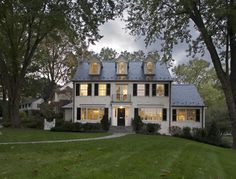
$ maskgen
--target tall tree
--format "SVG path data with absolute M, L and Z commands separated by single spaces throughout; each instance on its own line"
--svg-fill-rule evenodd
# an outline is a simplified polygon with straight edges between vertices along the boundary
M 110 60 L 114 60 L 116 57 L 118 53 L 113 49 L 111 48 L 102 48 L 99 54 L 98 53 L 98 58 L 102 61 Z
M 55 30 L 66 32 L 69 35 L 76 37 L 82 41 L 86 40 L 92 42 L 102 37 L 98 33 L 98 26 L 105 22 L 106 20 L 111 19 L 116 15 L 116 4 L 111 0 L 101 0 L 87 1 L 83 0 L 79 1 L 69 0 L 1 0 L 0 3 L 0 72 L 3 77 L 3 82 L 6 87 L 9 101 L 9 108 L 8 108 L 13 127 L 17 127 L 20 123 L 18 115 L 19 107 L 20 95 L 26 73 L 38 46 L 49 33 Z
M 145 40 L 147 45 L 157 40 L 157 39 L 162 41 L 163 58 L 166 60 L 172 59 L 172 50 L 175 44 L 181 42 L 185 42 L 189 44 L 189 53 L 196 53 L 198 52 L 203 53 L 206 48 L 209 53 L 217 75 L 221 83 L 224 93 L 232 125 L 233 147 L 236 150 L 236 37 L 236 0 L 175 0 L 126 0 L 129 7 L 128 12 L 127 26 L 133 35 L 145 35 Z M 194 29 L 200 33 L 193 33 L 193 29 Z

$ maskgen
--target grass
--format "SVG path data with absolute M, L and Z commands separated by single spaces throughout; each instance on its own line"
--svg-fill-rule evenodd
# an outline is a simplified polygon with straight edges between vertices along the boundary
M 47 131 L 32 129 L 17 129 L 5 128 L 0 129 L 2 135 L 0 135 L 0 142 L 5 142 L 24 141 L 35 141 L 54 140 L 66 139 L 85 138 L 98 137 L 102 136 L 109 135 L 108 133 L 86 133 L 66 132 L 55 132 Z
M 49 144 L 13 145 L 0 146 L 0 178 L 66 178 L 97 178 L 101 179 L 112 178 L 177 178 L 189 178 L 193 179 L 216 178 L 225 179 L 236 178 L 236 152 L 230 149 L 226 149 L 184 139 L 165 136 L 129 135 L 124 137 L 113 139 L 96 141 L 78 142 L 71 143 Z

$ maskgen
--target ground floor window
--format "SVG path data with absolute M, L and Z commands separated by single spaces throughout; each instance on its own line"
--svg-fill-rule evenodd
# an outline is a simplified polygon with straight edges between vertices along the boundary
M 101 120 L 104 115 L 104 108 L 81 108 L 81 120 Z
M 196 121 L 196 109 L 177 109 L 177 115 L 176 117 L 177 121 L 186 121 L 184 120 Z
M 139 116 L 140 116 L 142 120 L 146 120 L 161 121 L 163 119 L 162 110 L 162 108 L 139 108 Z

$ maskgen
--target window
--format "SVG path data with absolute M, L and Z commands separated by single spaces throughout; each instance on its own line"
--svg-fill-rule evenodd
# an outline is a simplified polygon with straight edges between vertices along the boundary
M 164 84 L 157 84 L 156 87 L 156 96 L 164 96 Z
M 196 121 L 196 109 L 177 109 L 177 115 L 176 117 L 177 121 L 184 121 L 188 120 L 192 121 Z
M 186 110 L 184 109 L 178 109 L 177 112 L 177 121 L 182 121 L 186 120 Z
M 140 116 L 142 120 L 146 120 L 161 121 L 163 119 L 162 112 L 162 108 L 140 108 L 139 111 L 139 116 Z
M 126 64 L 123 62 L 119 62 L 118 65 L 118 74 L 126 74 Z
M 81 111 L 81 120 L 101 120 L 104 115 L 104 108 L 82 108 Z
M 99 84 L 99 96 L 106 96 L 106 88 L 107 90 L 106 86 L 108 85 L 104 84 Z
M 80 87 L 80 96 L 88 96 L 88 84 L 81 84 Z
M 100 68 L 99 70 L 100 65 L 96 62 L 94 62 L 90 64 L 90 74 L 94 75 L 99 74 Z
M 147 70 L 147 72 L 148 74 L 152 74 L 153 72 L 153 63 L 152 62 L 148 62 L 146 66 Z
M 138 84 L 137 87 L 137 96 L 145 96 L 145 85 L 143 84 Z

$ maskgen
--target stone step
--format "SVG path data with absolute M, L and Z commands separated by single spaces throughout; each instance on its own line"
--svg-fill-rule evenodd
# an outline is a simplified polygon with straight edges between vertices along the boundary
M 131 126 L 110 126 L 109 132 L 112 133 L 133 133 L 133 130 Z

